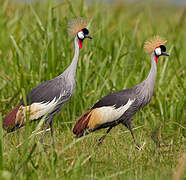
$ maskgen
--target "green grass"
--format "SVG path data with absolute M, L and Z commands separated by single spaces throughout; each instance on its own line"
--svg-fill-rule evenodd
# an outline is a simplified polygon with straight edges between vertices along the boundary
M 74 41 L 67 36 L 66 28 L 68 21 L 77 15 L 91 19 L 90 34 L 95 38 L 91 40 L 86 40 L 80 54 L 77 72 L 77 86 L 74 96 L 54 119 L 55 139 L 56 144 L 55 151 L 50 144 L 52 142 L 49 131 L 45 137 L 46 146 L 39 143 L 41 134 L 29 137 L 39 124 L 37 122 L 12 134 L 3 132 L 4 136 L 2 139 L 0 125 L 0 160 L 0 173 L 1 179 L 98 179 L 144 179 L 171 179 L 176 173 L 186 179 L 186 171 L 179 171 L 181 167 L 180 161 L 186 164 L 184 160 L 186 145 L 185 139 L 186 131 L 186 78 L 185 74 L 186 60 L 186 12 L 183 7 L 175 7 L 164 4 L 148 4 L 144 3 L 132 4 L 124 4 L 120 3 L 112 4 L 93 3 L 88 5 L 86 1 L 65 1 L 59 5 L 52 1 L 48 3 L 37 3 L 32 5 L 14 4 L 4 0 L 0 6 L 0 107 L 0 111 L 3 117 L 12 109 L 29 90 L 41 82 L 51 79 L 63 72 L 70 63 L 74 52 Z M 72 130 L 73 125 L 78 117 L 92 106 L 95 102 L 108 93 L 133 86 L 142 81 L 147 75 L 150 69 L 150 55 L 145 54 L 143 49 L 144 41 L 157 33 L 168 40 L 167 51 L 172 55 L 168 58 L 161 57 L 158 63 L 158 73 L 155 91 L 149 105 L 135 115 L 133 119 L 134 131 L 140 144 L 146 143 L 143 151 L 137 151 L 129 131 L 121 126 L 114 128 L 100 147 L 96 146 L 97 140 L 104 134 L 105 130 L 101 130 L 81 139 L 75 139 Z

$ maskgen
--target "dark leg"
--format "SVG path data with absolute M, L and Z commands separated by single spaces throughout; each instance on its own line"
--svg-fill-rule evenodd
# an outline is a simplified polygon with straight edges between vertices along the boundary
M 125 123 L 122 122 L 123 126 L 124 125 L 129 129 L 135 143 L 138 150 L 142 149 L 141 148 L 139 144 L 137 142 L 136 138 L 132 129 L 133 128 L 132 125 L 131 120 L 130 120 Z
M 50 123 L 50 127 L 52 140 L 52 145 L 55 146 L 55 143 L 53 133 L 53 127 L 52 120 Z
M 98 141 L 98 145 L 102 144 L 102 143 L 106 136 L 111 130 L 113 127 L 114 126 L 110 126 L 108 130 L 107 130 L 105 135 L 101 137 Z
M 46 123 L 46 127 L 45 127 L 44 131 L 40 140 L 41 143 L 43 143 L 45 134 L 47 129 L 48 129 L 49 126 L 52 121 L 52 117 L 49 117 Z M 52 136 L 53 134 L 53 129 L 51 132 Z

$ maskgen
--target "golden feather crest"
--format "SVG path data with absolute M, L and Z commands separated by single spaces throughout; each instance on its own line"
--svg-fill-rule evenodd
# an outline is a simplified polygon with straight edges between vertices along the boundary
M 158 35 L 155 36 L 145 42 L 144 47 L 146 53 L 150 53 L 154 51 L 156 47 L 160 47 L 158 46 L 163 45 L 168 41 Z
M 75 36 L 78 32 L 79 31 L 84 28 L 87 27 L 88 23 L 88 20 L 84 18 L 76 18 L 74 19 L 73 19 L 69 22 L 67 27 L 67 31 L 69 35 L 69 36 L 74 37 L 75 37 Z

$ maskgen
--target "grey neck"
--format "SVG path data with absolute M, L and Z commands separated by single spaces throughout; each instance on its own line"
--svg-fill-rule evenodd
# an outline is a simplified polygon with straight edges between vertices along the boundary
M 151 55 L 151 68 L 149 73 L 146 79 L 141 83 L 136 86 L 136 91 L 138 96 L 137 96 L 140 100 L 140 101 L 142 104 L 142 106 L 145 106 L 151 99 L 155 85 L 156 78 L 157 72 L 157 68 L 155 58 L 155 56 L 154 51 Z
M 62 75 L 66 76 L 69 80 L 75 80 L 76 72 L 77 65 L 78 61 L 79 53 L 79 41 L 76 35 L 74 42 L 75 46 L 75 53 L 72 61 L 70 65 L 64 72 Z
M 151 68 L 149 74 L 145 80 L 144 82 L 149 85 L 153 86 L 154 89 L 156 79 L 157 71 L 157 67 L 155 59 L 155 56 L 154 51 L 151 55 Z

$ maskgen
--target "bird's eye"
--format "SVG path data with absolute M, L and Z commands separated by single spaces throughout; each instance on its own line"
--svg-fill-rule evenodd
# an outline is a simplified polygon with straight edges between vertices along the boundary
M 79 33 L 77 34 L 79 39 L 84 39 L 84 35 L 82 31 L 79 31 L 81 32 L 77 32 Z
M 160 45 L 161 51 L 166 52 L 166 47 L 164 45 Z
M 161 50 L 159 46 L 158 48 L 155 49 L 155 54 L 158 56 L 162 55 L 161 54 Z

